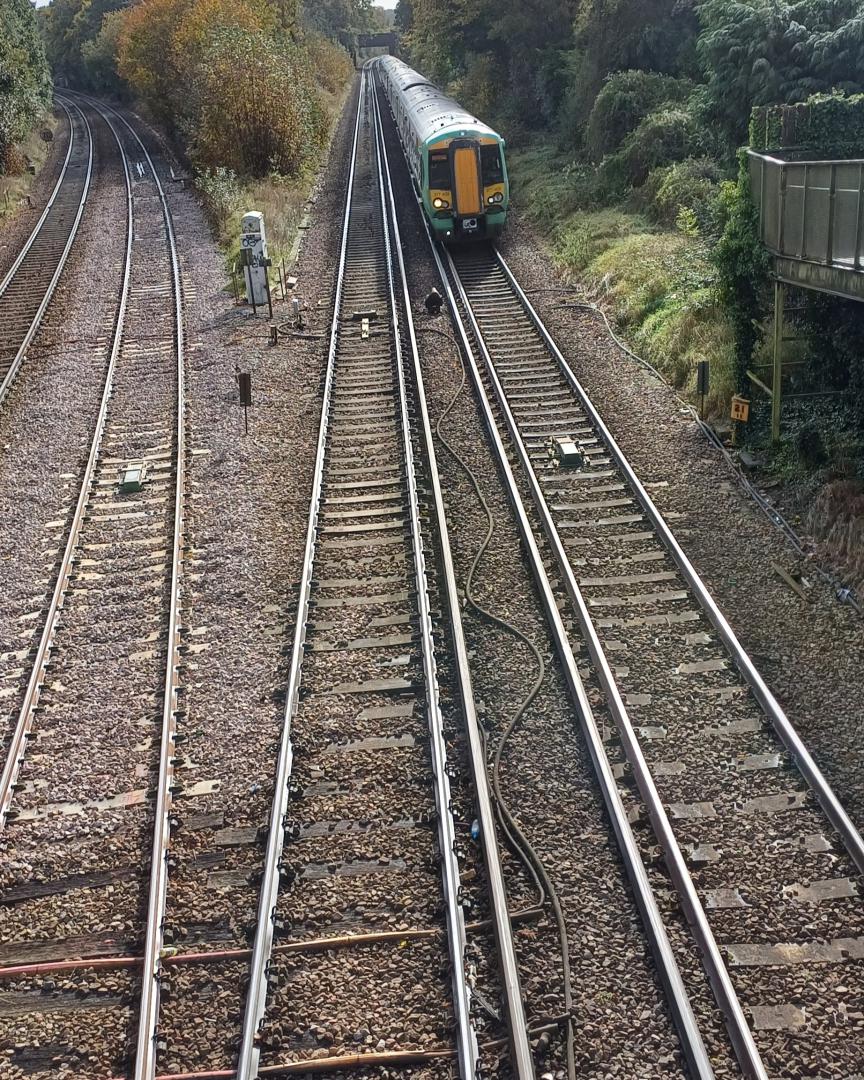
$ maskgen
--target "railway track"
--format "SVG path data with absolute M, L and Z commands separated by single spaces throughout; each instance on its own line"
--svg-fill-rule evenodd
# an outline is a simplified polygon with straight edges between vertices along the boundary
M 88 119 L 76 104 L 63 98 L 57 98 L 69 124 L 70 134 L 67 152 L 60 174 L 43 213 L 15 261 L 0 283 L 0 404 L 6 397 L 52 298 L 78 231 L 89 191 L 93 164 L 93 141 Z
M 440 1066 L 473 1077 L 479 1052 L 467 972 L 456 824 L 453 820 L 431 616 L 430 553 L 424 548 L 400 322 L 400 302 L 393 279 L 393 245 L 384 199 L 371 86 L 364 76 L 358 112 L 303 576 L 241 1050 L 237 1075 L 247 1080 L 264 1067 L 331 1056 L 334 1066 L 360 1052 L 363 1064 Z M 478 817 L 483 822 L 486 873 L 490 879 L 513 1057 L 519 1076 L 533 1073 L 489 800 L 483 769 L 471 779 L 479 786 Z M 290 926 L 301 940 L 328 907 L 342 911 L 357 944 L 300 965 L 272 943 Z M 463 646 L 460 666 L 463 705 L 474 709 Z M 294 768 L 294 744 L 299 739 L 305 752 Z M 298 1027 L 314 1037 L 297 1040 Z
M 408 294 L 394 282 L 394 251 L 369 96 L 364 87 L 358 117 L 300 604 L 263 877 L 237 1074 L 248 1077 L 316 1060 L 316 1068 L 424 1066 L 441 1075 L 475 1075 L 481 1029 L 496 1059 L 509 1052 L 517 1076 L 534 1074 L 454 580 L 443 525 L 439 534 L 454 658 L 472 765 L 485 883 L 461 884 L 470 821 L 454 822 L 450 774 L 435 655 L 430 557 L 414 451 L 431 437 L 420 385 L 409 395 L 407 370 L 413 334 L 399 314 Z M 8 751 L 0 797 L 15 886 L 4 891 L 5 939 L 0 1032 L 21 1075 L 50 1075 L 61 1065 L 82 1077 L 153 1077 L 165 1051 L 188 1064 L 189 1076 L 234 1075 L 234 1068 L 212 1071 L 213 1049 L 185 1031 L 177 1046 L 176 1005 L 160 999 L 161 987 L 204 1001 L 245 952 L 237 949 L 190 955 L 163 947 L 173 799 L 183 785 L 175 775 L 179 614 L 183 527 L 183 321 L 177 257 L 164 193 L 146 150 L 121 115 L 94 104 L 124 150 L 129 213 L 126 268 L 102 409 L 38 649 Z M 504 1019 L 479 1018 L 472 986 L 478 945 L 491 924 Z M 469 965 L 463 904 L 481 889 L 486 920 L 477 928 Z M 444 513 L 433 459 L 422 472 L 437 516 Z M 118 491 L 130 478 L 133 459 L 148 469 L 142 490 Z M 20 867 L 55 842 L 58 848 L 33 877 Z M 149 891 L 139 873 L 155 813 Z M 128 770 L 132 741 L 141 762 Z M 297 739 L 305 754 L 292 772 Z M 413 429 L 416 397 L 422 435 Z
M 11 983 L 14 1008 L 4 1010 L 4 1035 L 16 1048 L 10 1063 L 34 1074 L 62 1063 L 76 1075 L 105 1077 L 134 1056 L 128 1041 L 135 1026 L 134 998 L 140 998 L 136 1077 L 152 1067 L 158 1011 L 158 955 L 161 950 L 178 693 L 185 470 L 184 329 L 180 277 L 172 224 L 164 192 L 146 148 L 121 114 L 89 102 L 77 110 L 93 108 L 112 131 L 120 152 L 127 193 L 126 255 L 102 398 L 76 503 L 68 521 L 56 522 L 62 555 L 17 717 L 4 742 L 5 762 L 0 783 L 0 822 L 14 873 L 24 862 L 40 868 L 27 884 L 4 889 L 6 960 L 40 959 L 57 962 L 61 972 L 47 981 L 37 968 Z M 65 959 L 133 949 L 143 943 L 144 961 L 140 984 L 121 971 L 104 976 Z M 129 769 L 130 747 L 138 762 Z M 44 1010 L 54 1017 L 46 1030 Z
M 0 820 L 17 874 L 23 861 L 44 865 L 32 884 L 4 890 L 4 963 L 0 1027 L 16 1075 L 155 1078 L 169 1029 L 189 1080 L 379 1067 L 467 1077 L 501 1056 L 520 1079 L 536 1073 L 517 960 L 465 644 L 384 139 L 371 80 L 364 74 L 356 123 L 300 595 L 252 948 L 183 955 L 163 941 L 178 767 L 185 480 L 183 297 L 171 217 L 152 159 L 121 114 L 99 109 L 123 152 L 128 208 L 127 259 L 101 409 L 76 507 L 57 535 L 64 553 L 0 779 Z M 611 820 L 692 1077 L 713 1077 L 675 903 L 685 911 L 744 1077 L 786 1076 L 793 1057 L 804 1075 L 847 1076 L 864 979 L 864 928 L 857 907 L 864 846 L 540 321 L 498 252 L 475 248 L 435 256 Z M 206 1001 L 230 975 L 228 961 L 250 964 L 238 1059 L 204 1071 L 201 1039 L 174 1023 L 174 992 Z M 464 902 L 480 895 L 493 935 L 502 1018 L 493 1023 L 478 1005 Z M 452 786 L 456 732 L 445 717 L 438 669 L 444 647 L 454 675 L 469 772 Z M 641 819 L 650 824 L 675 888 L 674 903 L 659 897 Z M 473 857 L 464 812 L 469 791 L 482 858 Z M 569 1030 L 560 1017 L 544 1030 Z M 128 769 L 130 742 L 140 760 Z M 179 966 L 189 979 L 166 979 Z
M 860 902 L 863 843 L 784 713 L 768 690 L 584 391 L 497 250 L 477 247 L 434 253 L 479 400 L 486 418 L 572 690 L 590 729 L 592 710 L 584 680 L 593 680 L 616 733 L 595 760 L 600 772 L 613 768 L 618 796 L 632 818 L 649 821 L 719 1005 L 741 1074 L 750 1078 L 785 1074 L 793 1058 L 807 1075 L 845 1076 L 850 1060 L 847 1025 L 835 1021 L 864 986 Z M 691 1072 L 711 1076 L 711 1065 L 699 1052 L 698 1030 L 687 1035 L 679 1015 L 677 1024 Z M 686 1018 L 690 991 L 679 983 L 669 1001 Z M 813 964 L 841 965 L 827 981 L 813 976 Z M 686 945 L 670 930 L 678 957 Z M 590 667 L 578 662 L 586 644 Z

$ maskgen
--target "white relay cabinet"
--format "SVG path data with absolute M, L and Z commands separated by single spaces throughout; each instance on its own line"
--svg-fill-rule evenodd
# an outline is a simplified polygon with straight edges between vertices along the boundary
M 247 301 L 263 307 L 267 302 L 267 268 L 269 263 L 264 222 L 262 212 L 250 211 L 243 216 L 241 226 L 241 250 L 243 254 L 244 278 L 246 285 Z

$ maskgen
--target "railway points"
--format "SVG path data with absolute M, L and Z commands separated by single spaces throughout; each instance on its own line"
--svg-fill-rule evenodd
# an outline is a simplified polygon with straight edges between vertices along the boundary
M 501 252 L 485 242 L 447 250 L 415 243 L 421 220 L 374 63 L 364 70 L 330 187 L 336 244 L 308 340 L 275 350 L 253 319 L 222 327 L 198 301 L 196 259 L 185 233 L 192 200 L 169 189 L 169 167 L 133 116 L 84 98 L 69 99 L 70 113 L 115 139 L 125 191 L 126 254 L 89 458 L 75 475 L 77 500 L 54 530 L 58 553 L 40 641 L 17 654 L 16 710 L 0 784 L 3 844 L 12 857 L 1 900 L 0 1031 L 16 1080 L 64 1069 L 81 1078 L 240 1077 L 386 1069 L 390 1075 L 529 1076 L 775 1077 L 796 1066 L 843 1077 L 851 1056 L 848 1027 L 831 1021 L 832 992 L 810 974 L 831 964 L 837 997 L 861 991 L 860 836 L 661 515 Z M 212 456 L 200 417 L 233 396 L 233 359 L 254 367 L 262 430 Z M 298 456 L 302 492 L 237 495 L 237 485 L 267 471 L 261 450 L 272 432 Z M 250 522 L 243 550 L 210 552 L 217 500 L 236 518 L 238 506 L 276 504 L 266 529 Z M 273 417 L 282 405 L 261 356 L 275 354 L 305 395 L 294 413 L 314 435 L 305 441 Z M 264 546 L 291 565 L 291 582 L 257 581 L 248 564 Z M 211 363 L 197 338 L 205 322 L 233 351 Z M 279 627 L 241 625 L 254 590 Z M 599 1030 L 623 1000 L 643 1031 Z M 236 575 L 236 590 L 206 599 L 206 578 Z M 445 434 L 459 409 L 462 443 L 461 458 Z M 455 459 L 471 490 L 464 501 L 449 472 Z M 202 622 L 205 605 L 225 626 Z M 52 852 L 34 874 L 38 848 Z

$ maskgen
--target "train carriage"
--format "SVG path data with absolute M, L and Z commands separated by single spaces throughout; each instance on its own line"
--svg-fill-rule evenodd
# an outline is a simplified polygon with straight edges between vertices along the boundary
M 497 237 L 503 229 L 509 203 L 509 186 L 502 138 L 401 60 L 389 55 L 373 61 L 395 120 L 409 166 L 435 237 L 443 242 Z

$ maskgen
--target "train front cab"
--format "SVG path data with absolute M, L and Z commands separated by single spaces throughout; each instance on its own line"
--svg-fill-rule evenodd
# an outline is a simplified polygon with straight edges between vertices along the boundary
M 427 211 L 437 239 L 449 242 L 498 237 L 503 229 L 507 207 L 507 179 L 501 143 L 492 137 L 449 137 L 430 146 L 427 151 L 426 172 Z

